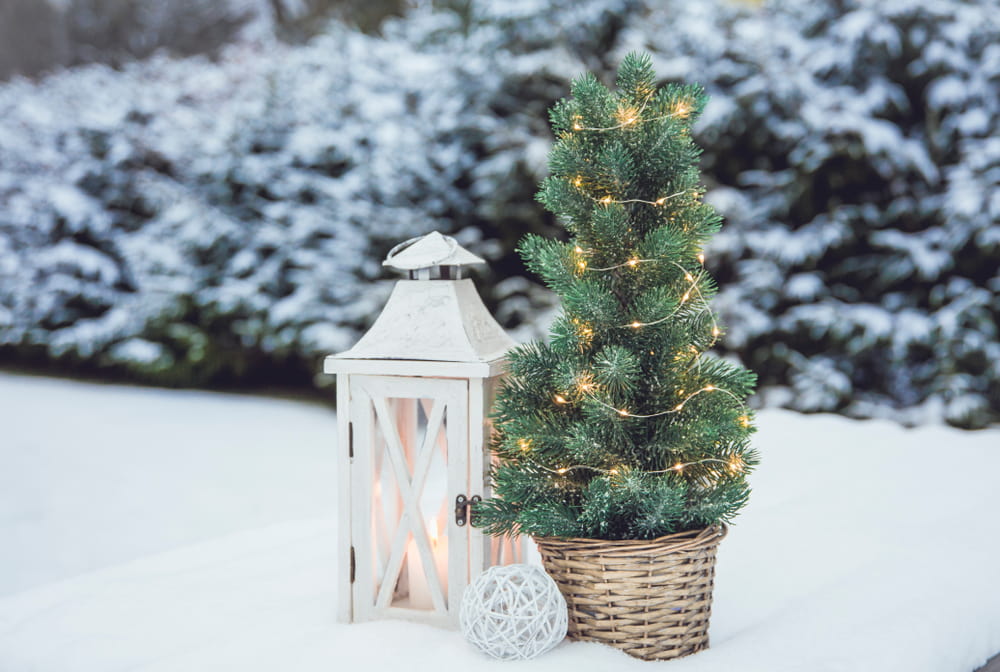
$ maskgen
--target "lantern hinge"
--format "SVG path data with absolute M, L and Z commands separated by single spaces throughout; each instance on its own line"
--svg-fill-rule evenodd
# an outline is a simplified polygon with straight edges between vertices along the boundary
M 468 523 L 474 523 L 474 516 L 472 510 L 472 506 L 482 501 L 481 496 L 475 495 L 470 498 L 461 494 L 456 497 L 455 504 L 455 522 L 459 527 L 463 527 Z
M 349 578 L 351 584 L 355 582 L 356 571 L 355 550 L 353 546 L 350 547 L 349 572 L 350 577 Z

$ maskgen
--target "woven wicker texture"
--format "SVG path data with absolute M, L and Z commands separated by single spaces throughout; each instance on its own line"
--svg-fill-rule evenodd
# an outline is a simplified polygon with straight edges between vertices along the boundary
M 643 660 L 666 660 L 691 654 L 707 647 L 716 554 L 719 542 L 728 533 L 725 525 L 670 535 L 651 540 L 627 540 L 615 541 L 580 539 L 536 538 L 546 571 L 553 577 L 566 600 L 569 611 L 568 635 L 571 639 L 602 642 Z

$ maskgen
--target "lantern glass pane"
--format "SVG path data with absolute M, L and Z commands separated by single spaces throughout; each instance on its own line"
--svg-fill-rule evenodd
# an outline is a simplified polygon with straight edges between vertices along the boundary
M 411 609 L 443 611 L 447 609 L 448 547 L 448 514 L 455 504 L 448 502 L 447 429 L 449 409 L 445 399 L 387 398 L 374 404 L 376 419 L 373 438 L 374 498 L 371 520 L 377 601 L 385 606 Z

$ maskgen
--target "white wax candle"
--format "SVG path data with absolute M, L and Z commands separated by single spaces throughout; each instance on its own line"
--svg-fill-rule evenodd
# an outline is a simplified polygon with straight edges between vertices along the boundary
M 406 558 L 409 592 L 409 607 L 415 609 L 431 609 L 433 605 L 431 598 L 427 579 L 415 540 L 411 537 L 407 546 Z
M 407 566 L 410 601 L 410 607 L 416 609 L 433 609 L 433 602 L 430 590 L 430 580 L 425 572 L 417 546 L 412 536 L 407 547 Z M 435 519 L 429 519 L 427 523 L 427 529 L 434 565 L 431 571 L 435 571 L 446 599 L 447 593 L 447 535 L 439 537 L 438 524 Z
M 442 590 L 445 600 L 447 600 L 448 591 L 447 587 L 448 567 L 448 539 L 447 534 L 439 536 L 437 520 L 433 520 L 429 528 L 429 532 L 431 540 L 431 546 L 435 564 L 435 568 Z

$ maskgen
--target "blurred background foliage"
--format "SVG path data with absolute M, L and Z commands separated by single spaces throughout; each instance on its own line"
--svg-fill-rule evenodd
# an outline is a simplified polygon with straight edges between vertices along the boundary
M 512 248 L 527 231 L 561 235 L 533 197 L 551 142 L 546 110 L 585 69 L 609 81 L 624 53 L 648 50 L 663 81 L 700 81 L 714 97 L 698 127 L 709 199 L 728 219 L 707 256 L 722 289 L 715 303 L 728 327 L 723 349 L 761 374 L 759 403 L 913 422 L 943 420 L 962 427 L 982 427 L 1000 418 L 1000 13 L 995 3 L 948 0 L 701 2 L 637 0 L 442 0 L 418 3 L 391 0 L 0 0 L 0 149 L 0 365 L 80 375 L 111 376 L 162 385 L 322 389 L 330 382 L 315 374 L 322 355 L 348 348 L 379 311 L 389 288 L 379 262 L 395 242 L 435 229 L 453 235 L 491 262 L 476 282 L 498 320 L 524 338 L 544 333 L 553 300 L 525 271 Z

